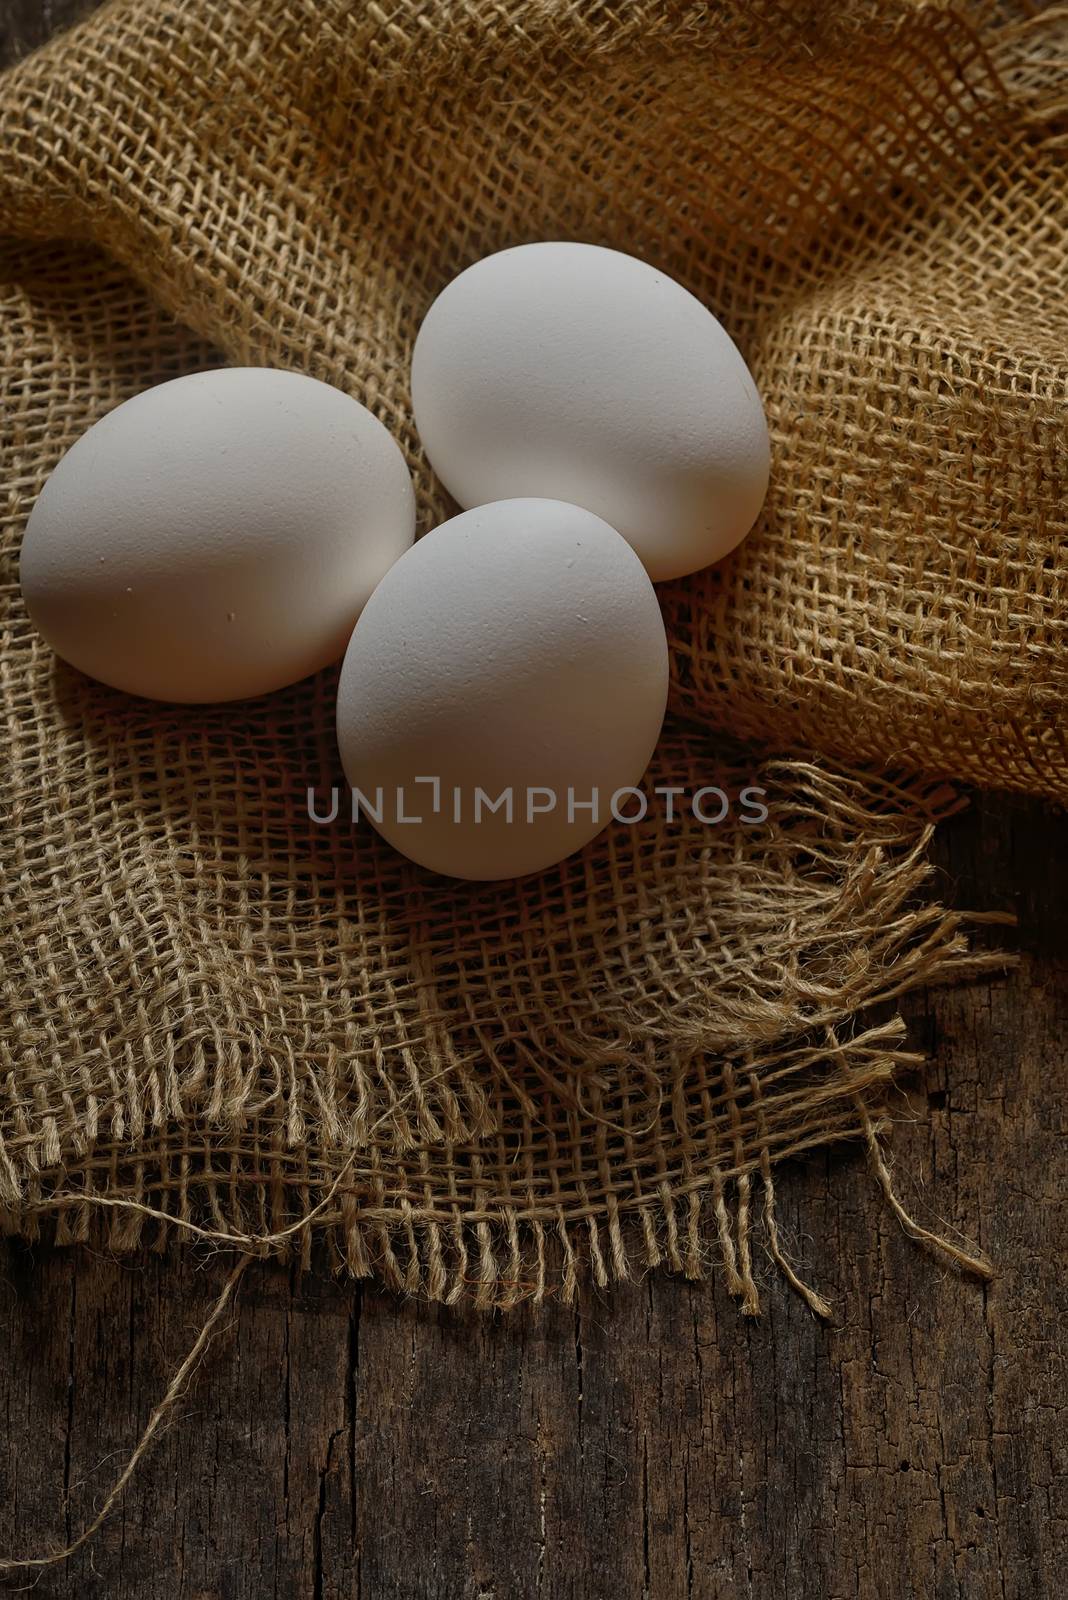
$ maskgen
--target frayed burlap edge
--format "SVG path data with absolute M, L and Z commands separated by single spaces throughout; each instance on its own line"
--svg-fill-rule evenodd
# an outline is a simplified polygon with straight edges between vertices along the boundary
M 451 1305 L 468 1300 L 481 1310 L 512 1310 L 524 1302 L 573 1302 L 585 1277 L 601 1289 L 661 1266 L 697 1282 L 718 1269 L 748 1315 L 761 1310 L 752 1258 L 759 1246 L 818 1315 L 831 1317 L 829 1302 L 804 1282 L 781 1246 L 772 1166 L 829 1145 L 862 1142 L 887 1201 L 906 1230 L 966 1271 L 991 1276 L 985 1257 L 913 1221 L 897 1197 L 882 1148 L 892 1124 L 887 1095 L 904 1077 L 922 1068 L 924 1057 L 906 1048 L 907 1027 L 900 1015 L 884 1015 L 893 1001 L 911 990 L 1003 972 L 1015 959 L 1004 951 L 969 949 L 968 926 L 1014 923 L 1009 913 L 964 913 L 925 903 L 901 913 L 902 892 L 914 897 L 932 871 L 926 857 L 934 824 L 929 822 L 899 865 L 904 876 L 872 877 L 876 908 L 907 929 L 904 946 L 856 1013 L 868 1025 L 826 1024 L 818 1036 L 774 1052 L 785 1071 L 803 1073 L 793 1092 L 804 1097 L 803 1116 L 786 1137 L 768 1134 L 761 1074 L 750 1059 L 723 1063 L 724 1098 L 734 1134 L 716 1165 L 692 1168 L 685 1148 L 654 1194 L 609 1194 L 583 1204 L 525 1207 L 500 1203 L 419 1205 L 384 1171 L 382 1155 L 361 1145 L 340 1162 L 308 1152 L 273 1151 L 269 1170 L 259 1171 L 222 1134 L 184 1130 L 177 1182 L 173 1150 L 159 1159 L 150 1147 L 113 1156 L 106 1191 L 95 1190 L 92 1172 L 62 1167 L 36 1175 L 19 1205 L 0 1205 L 0 1231 L 33 1241 L 43 1237 L 120 1252 L 146 1245 L 161 1251 L 176 1237 L 220 1250 L 311 1263 L 313 1241 L 322 1238 L 336 1267 L 357 1279 L 374 1277 L 399 1293 Z M 958 809 L 940 789 L 942 814 Z M 423 1154 L 441 1160 L 437 1147 Z

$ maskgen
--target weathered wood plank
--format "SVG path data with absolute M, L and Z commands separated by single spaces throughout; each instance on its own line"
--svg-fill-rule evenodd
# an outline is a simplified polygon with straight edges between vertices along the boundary
M 812 1279 L 833 1298 L 840 1325 L 826 1330 L 762 1262 L 763 1319 L 744 1320 L 718 1283 L 692 1286 L 659 1274 L 581 1304 L 493 1319 L 402 1302 L 383 1293 L 259 1264 L 247 1275 L 231 1332 L 216 1345 L 186 1404 L 94 1549 L 40 1582 L 40 1596 L 169 1597 L 366 1596 L 381 1600 L 433 1597 L 755 1597 L 968 1600 L 1054 1600 L 1066 1551 L 1063 1237 L 1066 1188 L 1063 1089 L 1068 1033 L 1068 935 L 1054 862 L 1064 820 L 1021 802 L 989 799 L 946 829 L 941 848 L 961 903 L 1021 909 L 1023 965 L 1006 979 L 929 995 L 910 1007 L 914 1036 L 931 1051 L 930 1093 L 902 1099 L 894 1147 L 901 1187 L 922 1216 L 945 1219 L 992 1254 L 1001 1276 L 987 1291 L 948 1272 L 903 1236 L 857 1155 L 836 1153 L 780 1177 L 781 1224 Z M 219 1289 L 229 1263 L 180 1253 L 121 1260 L 7 1244 L 0 1293 L 13 1338 L 0 1377 L 5 1444 L 0 1472 L 0 1547 L 59 1543 L 91 1515 Z

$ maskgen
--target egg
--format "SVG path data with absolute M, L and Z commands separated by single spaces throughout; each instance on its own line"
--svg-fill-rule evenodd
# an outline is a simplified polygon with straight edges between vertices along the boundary
M 476 262 L 448 285 L 429 308 L 414 346 L 411 377 L 414 417 L 428 457 L 445 486 L 464 508 L 512 496 L 545 496 L 576 503 L 604 518 L 633 544 L 654 581 L 676 577 L 720 560 L 748 533 L 761 509 L 770 473 L 768 432 L 759 395 L 744 360 L 723 327 L 703 304 L 664 272 L 624 253 L 582 243 L 542 242 L 510 248 Z
M 310 674 L 342 655 L 364 601 L 414 536 L 414 493 L 402 453 L 384 426 L 352 397 L 307 375 L 265 368 L 228 368 L 187 375 L 145 391 L 105 415 L 72 446 L 45 484 L 29 519 L 21 556 L 21 587 L 30 617 L 53 650 L 77 668 L 114 688 L 166 701 L 209 702 L 259 695 Z
M 378 586 L 357 623 L 342 666 L 337 703 L 338 742 L 356 816 L 369 820 L 389 842 L 414 861 L 448 876 L 484 880 L 521 876 L 552 865 L 582 847 L 618 814 L 640 816 L 641 798 L 633 795 L 653 752 L 666 708 L 668 649 L 656 594 L 640 561 L 622 536 L 588 510 L 549 499 L 515 498 L 469 510 L 433 530 L 402 556 Z

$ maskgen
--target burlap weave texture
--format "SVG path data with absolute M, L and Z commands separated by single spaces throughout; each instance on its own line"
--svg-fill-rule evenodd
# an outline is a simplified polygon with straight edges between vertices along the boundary
M 903 4 L 799 7 L 434 0 L 406 4 L 121 0 L 8 75 L 0 87 L 0 193 L 5 601 L 2 698 L 7 740 L 0 1133 L 0 1201 L 16 1227 L 51 1209 L 73 1233 L 89 1228 L 89 1194 L 237 1229 L 276 1230 L 342 1181 L 319 1217 L 354 1271 L 376 1267 L 409 1289 L 507 1302 L 573 1279 L 583 1256 L 600 1276 L 656 1259 L 700 1272 L 712 1237 L 750 1300 L 749 1183 L 784 1155 L 863 1130 L 902 1054 L 899 1029 L 855 1019 L 909 985 L 969 967 L 956 920 L 914 901 L 940 776 L 1066 794 L 1065 376 L 1064 29 L 1055 16 L 1007 21 Z M 329 674 L 258 703 L 188 713 L 128 701 L 53 665 L 16 598 L 15 559 L 31 501 L 63 449 L 101 412 L 149 382 L 220 360 L 295 366 L 352 391 L 398 435 L 416 472 L 422 529 L 450 511 L 418 451 L 407 395 L 407 358 L 421 314 L 449 276 L 486 251 L 539 237 L 578 237 L 639 252 L 673 273 L 719 314 L 750 360 L 773 426 L 773 490 L 754 536 L 722 567 L 662 589 L 673 659 L 673 713 L 652 780 L 768 787 L 769 829 L 649 823 L 611 833 L 558 871 L 493 893 L 448 886 L 404 864 L 369 834 L 308 823 L 304 785 L 338 780 Z M 133 1239 L 144 1216 L 113 1211 L 114 1238 Z M 915 772 L 898 785 L 852 767 Z

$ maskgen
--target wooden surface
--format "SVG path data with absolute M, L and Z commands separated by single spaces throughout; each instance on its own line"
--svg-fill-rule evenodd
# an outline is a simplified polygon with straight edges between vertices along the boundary
M 1064 1340 L 1065 1067 L 1068 1008 L 1062 817 L 1021 802 L 987 799 L 945 829 L 941 849 L 960 904 L 1019 909 L 1022 964 L 1009 978 L 911 1001 L 912 1037 L 932 1053 L 926 1091 L 902 1101 L 894 1148 L 901 1187 L 923 1218 L 944 1217 L 992 1254 L 1001 1276 L 988 1290 L 950 1274 L 901 1234 L 859 1156 L 840 1153 L 785 1172 L 778 1186 L 783 1227 L 812 1280 L 833 1298 L 839 1325 L 825 1329 L 763 1262 L 764 1317 L 745 1320 L 717 1282 L 693 1286 L 661 1274 L 566 1308 L 495 1318 L 425 1308 L 377 1291 L 257 1265 L 246 1274 L 239 1305 L 184 1406 L 92 1550 L 39 1581 L 39 1597 L 366 1597 L 370 1600 L 509 1600 L 513 1597 L 806 1600 L 1061 1600 L 1066 1546 Z M 12 1342 L 0 1369 L 0 1552 L 61 1543 L 91 1516 L 206 1313 L 230 1264 L 227 1257 L 112 1258 L 8 1244 L 0 1258 L 0 1295 Z
M 900 1190 L 924 1221 L 944 1220 L 990 1253 L 1001 1273 L 989 1289 L 957 1278 L 901 1234 L 858 1154 L 840 1152 L 783 1173 L 778 1186 L 782 1228 L 810 1280 L 834 1300 L 837 1326 L 821 1327 L 761 1256 L 763 1318 L 744 1320 L 718 1281 L 695 1286 L 659 1274 L 579 1304 L 493 1319 L 410 1304 L 378 1291 L 258 1264 L 180 1411 L 93 1548 L 37 1579 L 36 1596 L 160 1600 L 362 1597 L 366 1600 L 645 1600 L 1037 1600 L 1065 1595 L 1068 1447 L 1065 1408 L 1065 1069 L 1068 1052 L 1068 937 L 1064 816 L 1023 801 L 988 798 L 944 829 L 938 851 L 956 904 L 1018 910 L 1021 966 L 1006 978 L 908 1001 L 912 1040 L 931 1054 L 925 1080 L 900 1100 L 894 1147 Z M 7 1243 L 0 1246 L 0 1554 L 39 1552 L 64 1542 L 92 1516 L 211 1305 L 231 1264 L 227 1256 L 107 1257 Z M 74 7 L 57 0 L 0 0 L 0 54 L 31 45 Z

